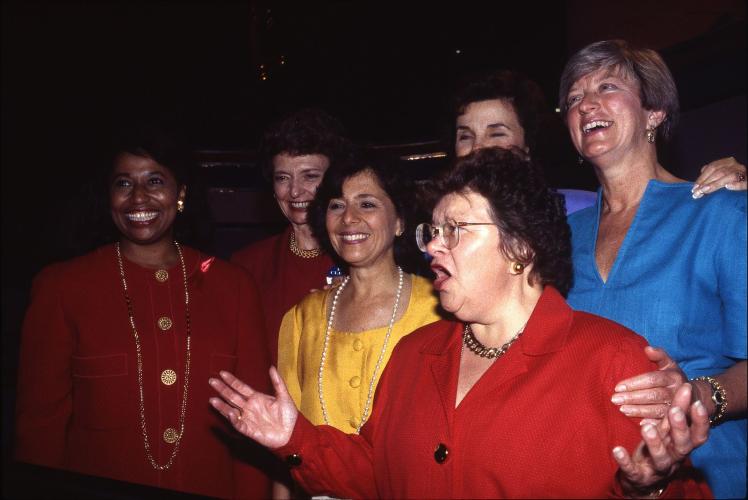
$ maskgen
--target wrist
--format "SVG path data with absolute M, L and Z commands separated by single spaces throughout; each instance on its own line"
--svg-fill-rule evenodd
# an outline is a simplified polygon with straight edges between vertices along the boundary
M 710 424 L 713 427 L 720 424 L 724 419 L 727 411 L 728 403 L 728 395 L 723 385 L 715 378 L 708 376 L 702 376 L 692 379 L 691 383 L 698 383 L 699 398 L 705 406 L 709 415 Z
M 653 484 L 646 486 L 639 485 L 629 480 L 623 472 L 619 469 L 617 477 L 620 490 L 619 494 L 626 498 L 649 499 L 660 498 L 670 482 L 666 479 L 660 480 Z
M 694 378 L 689 381 L 693 389 L 692 404 L 697 400 L 701 402 L 707 411 L 710 418 L 715 412 L 715 405 L 711 398 L 712 391 L 711 386 L 707 381 Z

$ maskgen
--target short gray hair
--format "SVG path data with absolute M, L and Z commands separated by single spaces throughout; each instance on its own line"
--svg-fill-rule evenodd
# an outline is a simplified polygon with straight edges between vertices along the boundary
M 640 99 L 643 108 L 649 110 L 664 111 L 666 116 L 658 128 L 659 134 L 666 139 L 670 137 L 679 115 L 678 93 L 671 73 L 661 56 L 655 50 L 634 48 L 626 40 L 608 40 L 593 43 L 576 52 L 568 61 L 562 73 L 559 89 L 559 107 L 566 116 L 568 109 L 567 98 L 569 90 L 576 81 L 589 73 L 606 68 L 620 72 L 622 76 L 638 82 L 640 90 Z

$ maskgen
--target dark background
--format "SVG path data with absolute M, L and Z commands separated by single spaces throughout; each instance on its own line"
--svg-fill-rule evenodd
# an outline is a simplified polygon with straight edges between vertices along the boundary
M 267 231 L 279 219 L 271 204 L 253 195 L 266 192 L 251 156 L 263 127 L 280 115 L 303 106 L 322 106 L 342 120 L 356 141 L 404 153 L 443 149 L 448 97 L 459 77 L 478 70 L 509 68 L 520 70 L 540 83 L 547 96 L 550 117 L 539 153 L 555 186 L 594 189 L 590 171 L 579 167 L 560 120 L 554 113 L 558 78 L 568 55 L 586 44 L 600 39 L 621 38 L 659 50 L 672 70 L 682 98 L 683 120 L 672 143 L 661 150 L 661 161 L 677 175 L 694 180 L 700 166 L 710 160 L 731 155 L 746 163 L 745 2 L 730 0 L 529 1 L 517 2 L 389 3 L 318 2 L 281 6 L 268 2 L 2 2 L 2 208 L 3 468 L 9 468 L 18 334 L 31 279 L 42 266 L 85 250 L 73 235 L 86 230 L 86 201 L 94 173 L 110 166 L 102 161 L 102 146 L 119 127 L 144 116 L 169 115 L 182 123 L 199 158 L 216 227 L 212 250 L 221 255 Z M 4 488 L 4 496 L 19 496 L 18 491 Z

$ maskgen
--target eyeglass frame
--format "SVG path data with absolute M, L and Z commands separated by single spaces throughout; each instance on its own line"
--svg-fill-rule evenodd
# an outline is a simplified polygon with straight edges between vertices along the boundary
M 427 248 L 421 246 L 422 240 L 421 236 L 424 232 L 424 227 L 426 226 L 430 227 L 431 241 L 438 237 L 440 241 L 447 249 L 452 250 L 458 246 L 460 239 L 460 228 L 468 226 L 493 225 L 499 227 L 498 223 L 479 222 L 451 221 L 447 221 L 439 225 L 424 222 L 419 224 L 416 228 L 416 243 L 419 249 L 423 252 L 427 252 Z M 449 246 L 446 241 L 444 235 L 444 226 L 447 224 L 451 225 L 455 227 L 456 240 L 453 246 Z M 434 230 L 436 230 L 436 235 L 434 234 Z

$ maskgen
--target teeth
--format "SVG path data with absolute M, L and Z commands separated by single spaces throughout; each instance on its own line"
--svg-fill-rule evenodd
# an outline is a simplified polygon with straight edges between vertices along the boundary
M 303 209 L 307 208 L 310 204 L 309 200 L 304 202 L 290 202 L 291 207 L 295 209 Z
M 137 212 L 133 212 L 126 214 L 127 218 L 133 221 L 142 222 L 149 221 L 158 216 L 158 212 L 154 211 L 141 211 Z
M 356 233 L 358 234 L 350 234 L 342 235 L 341 238 L 342 236 L 343 241 L 358 241 L 366 239 L 370 236 L 369 235 L 361 233 Z
M 586 124 L 581 128 L 584 133 L 588 133 L 592 130 L 599 127 L 603 128 L 607 128 L 612 125 L 612 122 L 608 121 L 596 120 L 598 121 L 593 121 Z

